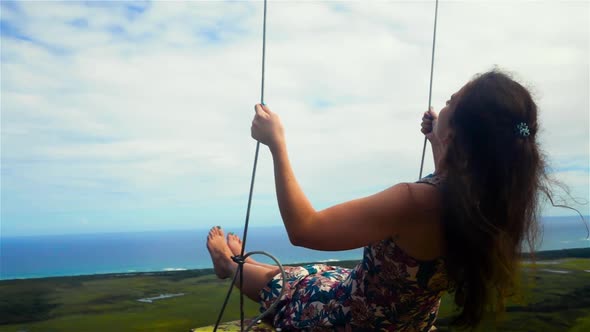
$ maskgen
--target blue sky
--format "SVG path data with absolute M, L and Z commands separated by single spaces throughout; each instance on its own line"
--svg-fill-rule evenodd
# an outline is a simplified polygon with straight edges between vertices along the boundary
M 253 105 L 260 100 L 262 2 L 211 1 L 207 2 L 1 2 L 1 230 L 3 236 L 202 228 L 213 225 L 238 226 L 243 224 L 255 144 L 249 136 Z M 295 172 L 314 206 L 318 209 L 372 193 L 399 182 L 417 179 L 423 137 L 419 131 L 420 114 L 427 108 L 433 2 L 269 2 L 265 100 L 283 119 Z M 437 109 L 474 74 L 500 65 L 532 90 L 539 105 L 543 129 L 541 139 L 555 177 L 569 186 L 572 196 L 583 203 L 589 200 L 589 35 L 587 2 L 520 2 L 464 1 L 440 3 L 433 104 Z M 261 150 L 251 221 L 253 226 L 280 225 L 268 150 Z M 570 211 L 546 207 L 544 215 L 570 215 Z M 588 216 L 590 205 L 567 201 Z M 428 156 L 426 170 L 432 171 L 432 160 Z

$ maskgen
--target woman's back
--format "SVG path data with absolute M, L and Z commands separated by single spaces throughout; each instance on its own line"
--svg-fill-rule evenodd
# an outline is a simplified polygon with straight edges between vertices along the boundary
M 365 247 L 362 261 L 351 275 L 352 286 L 350 304 L 352 315 L 351 324 L 359 326 L 371 326 L 376 329 L 381 329 L 401 331 L 428 331 L 434 323 L 438 313 L 441 295 L 447 288 L 448 283 L 443 258 L 427 261 L 417 260 L 407 254 L 391 240 L 384 240 L 376 244 Z

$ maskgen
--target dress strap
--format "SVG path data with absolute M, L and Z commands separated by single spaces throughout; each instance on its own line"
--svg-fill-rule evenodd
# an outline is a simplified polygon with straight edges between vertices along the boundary
M 443 179 L 440 175 L 434 174 L 430 174 L 415 182 L 418 183 L 424 183 L 432 185 L 436 187 L 440 186 L 443 180 Z

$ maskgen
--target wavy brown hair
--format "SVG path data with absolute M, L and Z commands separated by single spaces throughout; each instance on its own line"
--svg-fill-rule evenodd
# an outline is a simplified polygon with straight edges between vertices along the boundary
M 518 262 L 524 242 L 533 253 L 538 232 L 539 197 L 541 193 L 548 193 L 548 177 L 545 170 L 545 161 L 537 141 L 538 124 L 537 107 L 528 90 L 508 75 L 495 69 L 477 76 L 464 87 L 450 117 L 451 139 L 442 163 L 446 178 L 441 190 L 444 209 L 442 218 L 447 246 L 446 262 L 448 275 L 455 302 L 461 309 L 451 324 L 466 327 L 475 327 L 481 323 L 485 313 L 490 311 L 498 313 L 504 310 L 506 298 L 518 290 Z M 516 127 L 524 122 L 530 131 L 528 136 L 522 136 Z

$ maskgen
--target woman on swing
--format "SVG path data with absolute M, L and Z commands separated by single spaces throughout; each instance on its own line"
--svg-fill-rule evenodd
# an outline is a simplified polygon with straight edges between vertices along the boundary
M 477 76 L 451 96 L 438 115 L 432 108 L 422 118 L 422 131 L 432 144 L 436 172 L 414 183 L 400 183 L 371 196 L 347 202 L 319 211 L 315 210 L 298 184 L 288 158 L 283 128 L 279 117 L 266 106 L 257 104 L 251 130 L 252 137 L 269 147 L 273 158 L 277 197 L 282 218 L 292 244 L 316 250 L 336 251 L 364 247 L 363 259 L 353 270 L 319 264 L 301 267 L 286 267 L 287 279 L 283 285 L 278 267 L 260 263 L 248 258 L 243 268 L 244 280 L 242 292 L 265 309 L 277 298 L 281 287 L 287 288 L 274 314 L 274 326 L 286 330 L 338 330 L 429 331 L 434 325 L 443 291 L 452 292 L 460 311 L 453 324 L 467 327 L 477 327 L 490 307 L 496 313 L 503 311 L 505 298 L 515 291 L 521 245 L 525 240 L 533 249 L 539 191 L 546 191 L 544 163 L 536 138 L 538 128 L 536 104 L 527 90 L 504 73 L 494 70 Z M 207 244 L 217 276 L 222 279 L 233 276 L 238 266 L 230 257 L 241 253 L 241 240 L 231 233 L 226 237 L 219 226 L 209 232 Z

